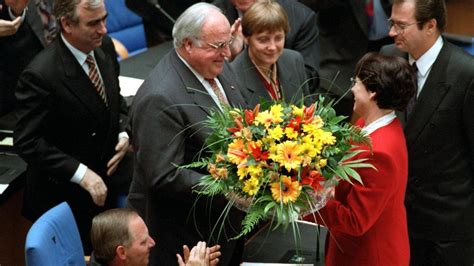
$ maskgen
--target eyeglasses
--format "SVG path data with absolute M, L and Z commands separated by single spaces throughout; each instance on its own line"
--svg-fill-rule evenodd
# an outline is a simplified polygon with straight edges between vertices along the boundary
M 389 29 L 390 31 L 393 26 L 397 34 L 402 34 L 406 28 L 412 25 L 419 24 L 419 22 L 407 23 L 396 22 L 391 19 L 388 19 L 388 23 Z
M 350 88 L 354 87 L 356 85 L 357 79 L 356 77 L 350 77 L 350 81 L 351 83 Z
M 354 87 L 356 85 L 357 81 L 357 76 L 353 76 L 355 77 L 351 77 L 350 80 L 351 84 L 350 88 Z M 363 83 L 374 75 L 371 74 L 369 75 L 362 80 L 359 81 L 362 83 Z
M 225 48 L 229 46 L 233 43 L 234 39 L 233 35 L 230 40 L 222 42 L 212 43 L 206 42 L 206 44 L 210 46 L 212 48 L 218 50 Z

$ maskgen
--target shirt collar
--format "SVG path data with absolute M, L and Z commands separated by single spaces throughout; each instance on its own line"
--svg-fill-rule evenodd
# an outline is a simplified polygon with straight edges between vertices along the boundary
M 66 38 L 61 33 L 61 37 L 67 48 L 68 48 L 79 63 L 82 66 L 85 62 L 87 58 L 88 55 L 92 55 L 95 61 L 94 51 L 93 50 L 88 54 L 83 53 L 83 52 L 76 48 L 66 40 Z
M 189 65 L 187 61 L 183 58 L 181 56 L 178 52 L 179 51 L 175 51 L 178 57 L 191 71 L 201 83 L 203 83 L 205 79 L 202 75 L 197 72 L 191 65 Z
M 378 129 L 391 123 L 396 117 L 395 111 L 393 111 L 379 118 L 370 124 L 363 127 L 362 130 L 366 135 L 370 135 L 371 134 Z
M 418 70 L 422 76 L 425 76 L 426 74 L 434 63 L 441 50 L 443 46 L 443 40 L 441 36 L 440 35 L 434 44 L 434 45 L 417 60 L 414 59 L 410 54 L 409 57 L 409 62 L 411 66 L 415 61 L 416 61 L 416 67 L 417 65 Z

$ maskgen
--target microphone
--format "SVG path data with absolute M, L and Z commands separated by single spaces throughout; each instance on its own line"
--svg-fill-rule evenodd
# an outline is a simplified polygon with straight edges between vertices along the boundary
M 176 21 L 173 17 L 162 8 L 158 1 L 157 2 L 155 5 L 156 8 L 164 15 L 174 24 Z

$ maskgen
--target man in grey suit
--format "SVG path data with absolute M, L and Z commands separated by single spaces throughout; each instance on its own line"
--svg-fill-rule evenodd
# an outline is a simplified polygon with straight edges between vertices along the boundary
M 409 174 L 405 201 L 408 221 L 411 255 L 411 265 L 473 265 L 474 249 L 474 93 L 474 58 L 459 48 L 449 43 L 441 37 L 446 21 L 446 8 L 444 0 L 395 0 L 392 8 L 390 36 L 394 37 L 395 45 L 383 48 L 382 53 L 398 54 L 408 59 L 411 64 L 416 65 L 418 81 L 418 92 L 405 112 L 398 115 L 404 124 L 409 156 Z
M 230 54 L 229 45 L 232 39 L 230 25 L 226 18 L 215 6 L 205 3 L 198 3 L 187 9 L 178 19 L 173 29 L 173 36 L 175 49 L 162 58 L 138 91 L 133 103 L 131 113 L 132 144 L 135 151 L 135 163 L 133 179 L 128 200 L 128 205 L 137 209 L 149 227 L 151 236 L 158 241 L 150 257 L 150 265 L 176 265 L 176 254 L 182 250 L 182 245 L 194 246 L 199 240 L 206 240 L 210 246 L 217 244 L 221 246 L 222 256 L 220 260 L 221 265 L 236 265 L 240 263 L 239 251 L 243 248 L 236 241 L 228 241 L 240 228 L 242 213 L 235 209 L 230 210 L 228 225 L 232 224 L 234 232 L 229 225 L 220 236 L 213 229 L 227 201 L 223 198 L 198 197 L 192 190 L 206 171 L 197 169 L 178 169 L 178 165 L 185 165 L 199 159 L 200 154 L 206 149 L 204 142 L 210 131 L 203 123 L 212 109 L 218 110 L 226 103 L 237 106 L 246 104 L 226 61 Z M 146 206 L 142 211 L 140 205 Z

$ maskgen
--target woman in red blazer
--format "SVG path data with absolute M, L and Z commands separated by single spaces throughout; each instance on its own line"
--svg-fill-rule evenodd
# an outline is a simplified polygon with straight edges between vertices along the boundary
M 399 121 L 395 114 L 395 110 L 404 110 L 416 90 L 416 76 L 406 60 L 400 58 L 370 53 L 364 56 L 357 64 L 352 89 L 355 99 L 354 112 L 362 118 L 357 123 L 370 137 L 372 144 L 372 150 L 366 146 L 360 146 L 364 151 L 359 157 L 365 157 L 377 170 L 369 168 L 363 168 L 358 171 L 362 178 L 363 185 L 356 182 L 352 185 L 342 180 L 336 188 L 335 198 L 328 201 L 326 206 L 313 216 L 319 223 L 328 227 L 330 233 L 327 237 L 326 250 L 326 265 L 374 266 L 409 265 L 409 245 L 406 216 L 404 201 L 408 170 L 407 152 L 403 130 Z

